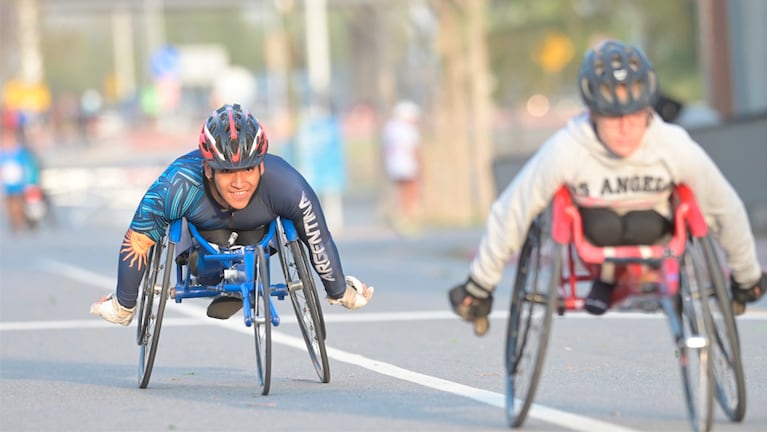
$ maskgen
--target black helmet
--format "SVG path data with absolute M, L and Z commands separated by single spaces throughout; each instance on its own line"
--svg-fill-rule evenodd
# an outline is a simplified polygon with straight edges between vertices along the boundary
M 578 74 L 578 85 L 581 97 L 586 106 L 594 113 L 610 116 L 627 115 L 641 110 L 654 104 L 658 96 L 658 79 L 654 68 L 639 47 L 630 46 L 614 40 L 610 40 L 600 44 L 586 53 Z M 619 94 L 615 90 L 623 86 L 626 91 Z
M 268 149 L 268 139 L 259 122 L 247 111 L 242 109 L 239 104 L 229 105 L 227 104 L 214 111 L 203 125 L 199 138 L 199 147 L 203 157 L 213 169 L 238 169 L 254 167 L 262 162 Z

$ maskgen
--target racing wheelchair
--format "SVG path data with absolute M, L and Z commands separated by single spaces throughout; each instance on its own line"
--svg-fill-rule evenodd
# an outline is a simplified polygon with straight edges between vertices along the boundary
M 238 233 L 233 231 L 224 245 L 209 242 L 194 225 L 183 219 L 172 221 L 164 237 L 149 250 L 147 268 L 141 283 L 141 295 L 138 312 L 137 342 L 140 348 L 138 381 L 140 388 L 147 388 L 158 348 L 166 302 L 172 297 L 177 304 L 189 298 L 232 296 L 241 298 L 245 325 L 254 329 L 257 379 L 263 396 L 270 392 L 272 357 L 271 330 L 281 322 L 273 299 L 282 300 L 289 296 L 312 363 L 321 382 L 328 383 L 331 379 L 325 343 L 326 329 L 319 297 L 305 247 L 298 237 L 292 221 L 277 218 L 263 228 L 263 237 L 254 244 L 236 245 Z M 277 254 L 285 282 L 273 283 L 270 277 L 270 256 Z M 176 252 L 177 247 L 185 250 Z
M 610 302 L 610 309 L 618 306 L 649 311 L 662 310 L 668 319 L 680 365 L 688 417 L 695 432 L 711 430 L 714 397 L 731 421 L 738 422 L 744 418 L 746 406 L 745 385 L 738 334 L 728 289 L 717 250 L 691 189 L 679 184 L 673 193 L 674 229 L 669 241 L 664 244 L 641 246 L 596 247 L 584 237 L 580 215 L 568 189 L 564 186 L 558 190 L 551 204 L 531 225 L 518 259 L 507 326 L 505 354 L 506 378 L 506 416 L 509 427 L 521 427 L 532 404 L 543 366 L 553 315 L 583 310 L 585 299 L 577 294 L 576 287 L 579 282 L 593 281 L 604 265 L 614 265 L 616 284 Z

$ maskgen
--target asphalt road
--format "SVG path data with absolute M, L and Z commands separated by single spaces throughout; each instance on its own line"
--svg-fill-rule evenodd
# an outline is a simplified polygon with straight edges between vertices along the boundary
M 468 325 L 449 313 L 445 290 L 464 278 L 480 230 L 428 230 L 414 238 L 401 238 L 376 223 L 371 207 L 346 203 L 347 228 L 336 236 L 346 271 L 377 287 L 374 301 L 365 309 L 353 312 L 325 305 L 332 382 L 321 384 L 312 368 L 286 302 L 276 305 L 284 320 L 273 335 L 272 393 L 261 396 L 255 378 L 253 336 L 238 314 L 226 322 L 205 318 L 206 300 L 199 299 L 169 304 L 154 372 L 148 389 L 137 388 L 138 347 L 135 343 L 135 323 L 128 328 L 108 324 L 88 314 L 89 304 L 114 288 L 118 247 L 132 211 L 119 205 L 92 207 L 81 205 L 59 209 L 58 226 L 19 236 L 0 233 L 0 431 L 154 431 L 303 430 L 332 431 L 361 430 L 466 431 L 507 429 L 504 416 L 503 347 L 512 267 L 498 290 L 489 335 L 477 339 Z M 689 431 L 680 377 L 667 323 L 661 314 L 625 314 L 613 312 L 598 318 L 573 313 L 556 318 L 538 394 L 524 431 Z M 731 424 L 717 408 L 715 431 L 765 431 L 767 425 L 767 336 L 767 311 L 763 302 L 738 320 L 747 380 L 748 410 L 744 423 Z M 767 242 L 760 238 L 759 251 L 764 265 Z

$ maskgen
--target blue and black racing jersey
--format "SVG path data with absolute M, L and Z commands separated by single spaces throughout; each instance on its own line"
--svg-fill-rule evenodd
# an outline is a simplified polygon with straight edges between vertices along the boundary
M 150 187 L 139 204 L 126 234 L 121 250 L 118 270 L 117 297 L 123 306 L 130 307 L 135 306 L 141 279 L 146 268 L 147 255 L 151 246 L 162 239 L 170 222 L 184 217 L 200 230 L 254 230 L 269 223 L 277 217 L 290 220 L 294 223 L 300 239 L 308 246 L 310 258 L 314 269 L 320 277 L 328 297 L 341 298 L 345 291 L 345 280 L 337 248 L 329 231 L 317 195 L 301 174 L 281 157 L 267 154 L 264 160 L 264 170 L 257 189 L 248 205 L 239 211 L 223 207 L 211 196 L 208 182 L 203 173 L 203 158 L 198 149 L 175 160 Z

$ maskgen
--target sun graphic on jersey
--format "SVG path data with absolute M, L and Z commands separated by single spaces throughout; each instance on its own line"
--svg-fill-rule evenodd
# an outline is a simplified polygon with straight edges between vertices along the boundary
M 149 249 L 156 243 L 145 235 L 132 230 L 128 230 L 125 235 L 122 245 L 121 252 L 125 254 L 123 260 L 126 261 L 130 261 L 130 267 L 135 267 L 140 270 L 147 262 Z

